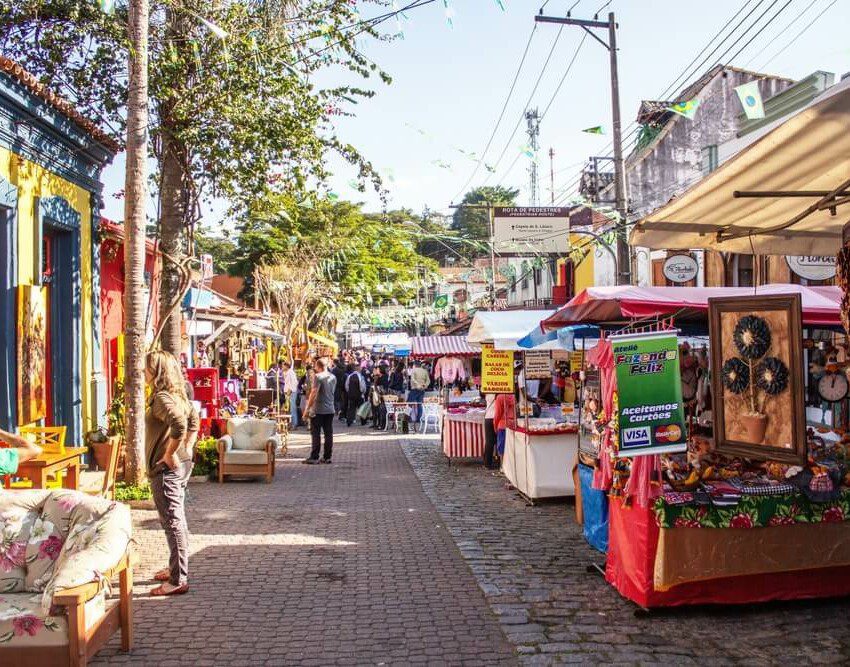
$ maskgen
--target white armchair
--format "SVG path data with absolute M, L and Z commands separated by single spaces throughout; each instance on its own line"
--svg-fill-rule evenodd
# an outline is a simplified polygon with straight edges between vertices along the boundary
M 218 440 L 217 446 L 219 455 L 218 475 L 219 483 L 223 483 L 225 475 L 248 476 L 264 476 L 269 484 L 273 480 L 275 468 L 275 454 L 281 443 L 277 430 L 277 424 L 274 420 L 249 418 L 228 420 L 227 434 Z

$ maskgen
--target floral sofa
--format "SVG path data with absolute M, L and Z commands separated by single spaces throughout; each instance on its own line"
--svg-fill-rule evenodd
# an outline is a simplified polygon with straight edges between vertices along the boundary
M 0 491 L 0 665 L 84 665 L 120 626 L 123 650 L 129 650 L 131 641 L 132 572 L 129 551 L 131 536 L 131 518 L 128 506 L 73 490 L 37 490 Z M 120 594 L 117 601 L 107 599 L 110 578 L 116 574 L 120 577 Z

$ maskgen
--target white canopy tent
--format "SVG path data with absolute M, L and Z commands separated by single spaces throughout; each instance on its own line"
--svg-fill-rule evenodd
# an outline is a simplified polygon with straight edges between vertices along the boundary
M 476 313 L 471 324 L 467 338 L 470 343 L 493 343 L 496 349 L 522 351 L 528 350 L 518 345 L 518 341 L 524 337 L 534 327 L 539 325 L 540 321 L 554 314 L 555 310 L 506 310 L 504 311 L 480 311 Z M 534 348 L 536 350 L 551 350 L 560 349 L 556 340 Z
M 654 249 L 709 249 L 747 254 L 800 255 L 835 255 L 841 244 L 842 228 L 850 217 L 850 208 L 841 206 L 850 202 L 850 78 L 828 89 L 805 108 L 735 156 L 679 197 L 647 216 L 635 226 L 630 239 L 632 245 Z

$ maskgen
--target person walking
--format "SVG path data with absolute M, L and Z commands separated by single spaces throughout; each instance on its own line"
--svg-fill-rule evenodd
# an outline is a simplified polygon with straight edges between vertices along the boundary
M 290 429 L 294 429 L 298 427 L 299 423 L 297 394 L 298 392 L 298 378 L 290 362 L 284 361 L 281 365 L 282 370 L 283 390 L 283 395 L 289 404 L 290 422 Z
M 356 365 L 349 363 L 348 370 L 348 374 L 345 381 L 346 397 L 346 410 L 345 415 L 346 421 L 346 425 L 350 427 L 353 423 L 357 416 L 357 411 L 363 402 L 366 391 L 366 382 Z
M 399 362 L 395 366 L 389 376 L 388 385 L 389 392 L 397 396 L 398 398 L 403 400 L 405 391 L 405 377 L 403 364 Z
M 431 382 L 430 376 L 428 372 L 422 365 L 421 361 L 415 359 L 413 369 L 410 376 L 410 389 L 406 400 L 410 403 L 416 404 L 413 411 L 413 419 L 414 423 L 420 423 L 423 409 L 422 405 L 424 398 L 424 394 Z
M 312 443 L 311 455 L 303 462 L 309 464 L 322 463 L 331 464 L 333 441 L 333 418 L 335 413 L 334 400 L 336 381 L 335 376 L 327 370 L 325 359 L 318 359 L 315 363 L 315 377 L 304 410 L 305 417 L 309 414 L 311 427 Z M 324 436 L 323 457 L 319 460 L 322 432 Z
M 165 351 L 154 351 L 147 355 L 145 367 L 146 381 L 152 391 L 146 414 L 146 456 L 152 494 L 169 547 L 169 566 L 155 574 L 154 578 L 163 583 L 151 591 L 151 596 L 166 596 L 182 594 L 189 590 L 188 575 L 189 548 L 188 541 L 188 527 L 185 512 L 185 491 L 193 466 L 192 457 L 199 426 L 198 413 L 187 397 L 178 359 Z
M 341 358 L 333 361 L 331 371 L 336 379 L 335 397 L 334 398 L 335 416 L 339 416 L 340 420 L 345 420 L 346 404 L 346 399 L 345 395 L 346 391 L 345 381 L 347 375 Z

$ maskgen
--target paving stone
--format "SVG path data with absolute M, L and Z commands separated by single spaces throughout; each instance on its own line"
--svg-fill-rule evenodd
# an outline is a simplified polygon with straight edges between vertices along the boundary
M 191 485 L 187 510 L 190 529 L 190 593 L 162 600 L 148 597 L 152 574 L 167 562 L 167 545 L 155 512 L 133 511 L 134 533 L 142 563 L 135 570 L 135 643 L 131 654 L 121 654 L 117 634 L 91 663 L 101 665 L 275 665 L 462 664 L 517 665 L 517 653 L 507 640 L 476 579 L 414 473 L 394 434 L 380 434 L 357 427 L 336 434 L 333 466 L 302 466 L 309 445 L 303 430 L 291 437 L 289 457 L 278 459 L 274 482 L 240 481 Z M 482 557 L 485 550 L 471 536 L 469 553 Z

